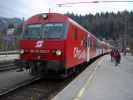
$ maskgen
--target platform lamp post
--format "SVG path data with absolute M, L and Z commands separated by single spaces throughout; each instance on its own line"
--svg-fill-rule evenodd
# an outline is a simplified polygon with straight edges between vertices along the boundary
M 128 20 L 127 19 L 128 17 L 125 13 L 124 20 L 124 31 L 122 43 L 122 49 L 125 50 L 126 50 L 128 43 L 127 42 L 127 38 L 128 26 Z
M 22 21 L 22 33 L 24 33 L 25 23 L 25 18 L 23 16 Z

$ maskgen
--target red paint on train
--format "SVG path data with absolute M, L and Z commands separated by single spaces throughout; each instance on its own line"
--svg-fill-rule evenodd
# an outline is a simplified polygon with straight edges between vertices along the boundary
M 95 57 L 107 52 L 108 46 L 104 44 L 89 32 L 84 28 L 74 21 L 68 17 L 62 14 L 54 13 L 43 13 L 45 14 L 40 14 L 33 16 L 26 21 L 25 24 L 25 30 L 23 36 L 24 37 L 20 40 L 19 47 L 21 52 L 20 57 L 17 61 L 18 61 L 20 66 L 22 65 L 27 67 L 33 71 L 36 71 L 36 65 L 38 69 L 42 68 L 42 70 L 53 70 L 57 71 L 70 69 L 75 67 L 80 64 L 86 62 Z

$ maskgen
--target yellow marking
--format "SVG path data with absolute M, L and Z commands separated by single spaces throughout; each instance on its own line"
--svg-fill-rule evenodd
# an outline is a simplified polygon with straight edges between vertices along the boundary
M 83 94 L 85 90 L 85 88 L 83 87 L 78 94 L 77 97 L 81 97 Z
M 79 98 L 74 98 L 74 100 L 79 100 Z
M 100 66 L 104 61 L 104 59 L 101 59 L 98 63 L 97 65 Z
M 80 90 L 77 95 L 74 99 L 75 100 L 80 100 L 80 98 L 84 93 L 87 87 L 87 85 L 88 87 L 93 78 L 95 74 L 96 69 L 97 71 L 98 65 L 100 65 L 103 61 L 104 60 L 100 60 L 98 64 L 95 68 L 91 75 L 87 81 Z
M 94 73 L 97 68 L 96 66 L 92 74 L 87 81 L 83 86 L 80 91 L 79 91 L 77 96 L 75 96 L 77 97 L 73 99 L 75 100 L 80 100 L 80 98 L 84 93 L 87 87 L 90 83 L 94 76 Z

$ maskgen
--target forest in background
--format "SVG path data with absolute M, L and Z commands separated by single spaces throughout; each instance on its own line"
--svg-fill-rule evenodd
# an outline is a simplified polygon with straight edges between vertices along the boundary
M 97 13 L 94 15 L 90 14 L 82 15 L 78 15 L 71 13 L 67 13 L 66 15 L 70 17 L 84 27 L 90 32 L 100 39 L 103 40 L 103 39 L 108 40 L 113 40 L 115 44 L 116 43 L 115 41 L 121 42 L 122 40 L 123 39 L 125 39 L 127 43 L 125 45 L 130 47 L 133 51 L 133 38 L 132 40 L 133 36 L 133 11 L 129 12 L 130 11 L 125 11 L 121 12 L 117 12 L 117 13 L 112 12 L 108 13 L 110 12 L 102 13 Z M 117 43 L 120 44 L 122 45 L 122 43 Z M 121 40 L 121 41 L 119 41 L 117 40 Z
M 90 32 L 100 39 L 101 40 L 113 40 L 115 45 L 117 43 L 114 41 L 121 42 L 121 41 L 117 41 L 121 39 L 122 40 L 125 38 L 128 43 L 125 44 L 125 45 L 130 47 L 133 50 L 133 16 L 133 11 L 129 12 L 130 11 L 125 11 L 121 12 L 117 12 L 117 13 L 112 12 L 100 13 L 96 13 L 95 15 L 89 14 L 83 15 L 79 15 L 72 13 L 70 13 L 64 14 L 70 17 L 84 27 Z M 22 30 L 20 26 L 22 25 L 22 19 L 20 20 L 21 19 L 14 20 L 13 18 L 13 21 L 10 19 L 0 17 L 0 41 L 1 41 L 0 45 L 0 49 L 7 48 L 5 44 L 3 44 L 3 42 L 6 43 L 1 39 L 3 39 L 2 37 L 6 35 L 6 31 L 9 25 L 12 24 L 17 25 L 14 33 L 12 39 L 14 41 L 16 41 L 16 37 L 17 37 L 21 34 Z M 122 43 L 118 43 L 121 45 L 122 45 Z M 14 46 L 13 48 L 15 49 L 16 47 Z M 17 43 L 12 43 L 15 44 Z
M 115 13 L 111 12 L 112 13 L 105 12 L 107 13 L 97 13 L 94 15 L 90 14 L 82 15 L 78 15 L 71 13 L 67 13 L 66 15 L 70 17 L 84 27 L 90 32 L 96 36 L 100 38 L 111 39 L 109 38 L 116 39 L 120 36 L 124 34 L 126 34 L 132 37 L 133 37 L 133 12 L 123 11 L 124 12 L 119 12 Z

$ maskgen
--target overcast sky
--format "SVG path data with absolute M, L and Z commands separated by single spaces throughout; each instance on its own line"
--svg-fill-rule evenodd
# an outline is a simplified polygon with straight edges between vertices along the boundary
M 82 14 L 82 15 L 91 13 L 94 14 L 98 12 L 106 12 L 106 11 L 110 12 L 114 12 L 126 10 L 130 11 L 133 10 L 133 2 L 131 3 L 125 2 L 127 3 L 104 3 L 90 4 L 92 3 L 86 4 L 70 5 L 66 5 L 69 7 L 58 7 L 57 4 L 71 2 L 75 2 L 94 1 L 96 0 L 1 0 L 0 5 L 0 16 L 9 17 L 25 17 L 27 18 L 35 14 L 40 13 L 44 13 L 49 11 L 49 7 L 51 12 L 60 12 L 58 13 L 74 12 L 76 14 Z M 103 0 L 97 0 L 99 1 L 103 1 Z M 109 0 L 105 0 L 104 1 L 108 1 Z

